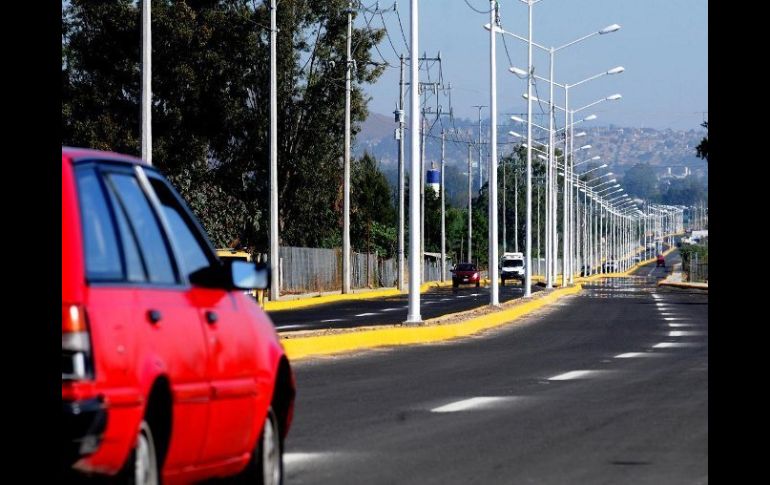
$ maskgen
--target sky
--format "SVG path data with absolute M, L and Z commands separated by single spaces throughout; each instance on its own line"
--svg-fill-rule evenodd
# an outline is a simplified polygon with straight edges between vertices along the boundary
M 542 0 L 533 6 L 533 41 L 545 47 L 558 47 L 612 24 L 620 24 L 620 31 L 604 35 L 595 35 L 555 53 L 554 79 L 561 84 L 573 84 L 617 66 L 626 68 L 622 74 L 602 76 L 570 90 L 570 108 L 577 108 L 616 93 L 623 95 L 621 100 L 602 102 L 580 113 L 584 116 L 596 113 L 597 119 L 585 125 L 683 129 L 701 129 L 699 125 L 708 117 L 708 0 Z M 490 21 L 489 14 L 477 13 L 469 7 L 488 12 L 490 2 L 481 0 L 419 0 L 419 52 L 433 58 L 441 51 L 443 81 L 452 85 L 451 97 L 455 118 L 477 119 L 478 111 L 472 105 L 490 105 L 489 33 L 482 26 Z M 374 59 L 392 64 L 375 84 L 363 87 L 370 97 L 369 111 L 391 116 L 398 98 L 398 53 L 406 52 L 405 41 L 409 41 L 410 0 L 396 1 L 402 23 L 404 36 L 394 12 L 375 14 L 361 12 L 356 20 L 356 27 L 365 27 L 367 18 L 372 28 L 385 26 L 389 34 L 372 54 Z M 496 56 L 499 123 L 507 119 L 505 112 L 526 112 L 526 81 L 508 72 L 509 63 L 502 40 L 498 35 Z M 522 37 L 528 37 L 527 5 L 520 0 L 499 0 L 501 27 Z M 527 43 L 506 35 L 508 50 L 514 66 L 527 69 Z M 533 63 L 536 75 L 549 78 L 548 52 L 533 49 Z M 393 7 L 394 1 L 363 0 L 364 6 L 386 10 Z M 548 100 L 548 83 L 537 80 L 537 92 L 542 99 Z M 556 106 L 564 106 L 563 90 L 555 88 Z M 439 66 L 433 65 L 430 70 L 431 80 L 436 81 Z M 441 106 L 448 110 L 448 98 L 442 95 Z M 427 81 L 427 73 L 421 69 L 420 80 Z M 483 108 L 482 119 L 489 116 L 488 108 Z M 410 78 L 407 67 L 404 78 Z

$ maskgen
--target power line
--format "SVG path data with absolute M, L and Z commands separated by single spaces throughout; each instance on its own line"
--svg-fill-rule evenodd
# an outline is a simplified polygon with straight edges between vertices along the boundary
M 474 11 L 481 14 L 488 14 L 493 10 L 485 10 L 487 11 L 480 10 L 471 5 L 468 1 L 469 0 L 465 0 L 466 5 Z

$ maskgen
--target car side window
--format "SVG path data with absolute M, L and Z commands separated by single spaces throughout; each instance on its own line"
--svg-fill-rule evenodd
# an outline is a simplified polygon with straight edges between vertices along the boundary
M 111 172 L 106 175 L 106 179 L 113 189 L 121 203 L 121 207 L 125 208 L 131 225 L 135 232 L 138 243 L 146 265 L 149 282 L 160 284 L 177 284 L 177 280 L 169 249 L 161 229 L 159 222 L 137 180 L 133 174 L 116 172 Z
M 138 247 L 138 237 L 135 228 L 130 224 L 128 210 L 121 199 L 116 195 L 112 186 L 108 184 L 108 192 L 120 233 L 120 240 L 122 245 L 125 258 L 126 270 L 126 278 L 129 282 L 140 283 L 147 281 L 144 261 Z
M 98 175 L 93 168 L 85 168 L 77 171 L 78 194 L 82 220 L 86 271 L 86 276 L 89 281 L 114 281 L 123 279 L 123 268 L 115 228 L 112 221 L 109 208 L 100 184 Z
M 165 181 L 150 175 L 149 177 L 150 183 L 157 196 L 170 229 L 170 236 L 174 238 L 175 247 L 179 254 L 184 271 L 188 276 L 195 271 L 210 266 L 215 260 L 207 256 L 207 252 L 202 245 L 200 232 L 193 225 L 186 211 L 180 204 L 172 190 Z

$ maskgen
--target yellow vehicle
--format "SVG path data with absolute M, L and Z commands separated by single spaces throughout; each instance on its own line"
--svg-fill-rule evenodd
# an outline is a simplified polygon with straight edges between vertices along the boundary
M 221 259 L 231 259 L 251 262 L 251 254 L 246 251 L 232 248 L 222 248 L 220 249 L 216 249 L 217 256 Z M 245 291 L 256 299 L 260 306 L 264 306 L 264 290 L 255 290 Z

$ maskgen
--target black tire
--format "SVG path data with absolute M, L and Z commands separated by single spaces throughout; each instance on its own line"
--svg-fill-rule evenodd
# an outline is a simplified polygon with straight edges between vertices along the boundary
M 252 451 L 251 458 L 245 469 L 235 477 L 235 483 L 257 485 L 283 485 L 283 444 L 277 418 L 271 405 L 268 411 L 260 436 Z
M 479 288 L 480 286 L 480 282 L 476 282 L 476 288 Z
M 157 449 L 149 423 L 143 420 L 140 426 L 135 447 L 130 453 L 129 458 L 119 476 L 119 483 L 130 485 L 160 485 L 160 471 L 158 465 Z

